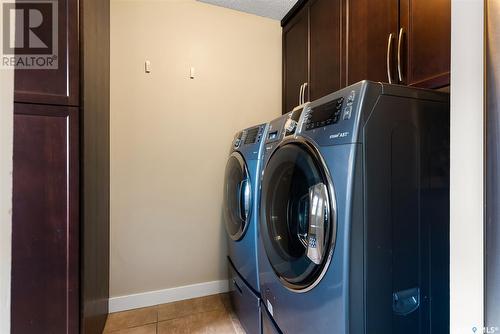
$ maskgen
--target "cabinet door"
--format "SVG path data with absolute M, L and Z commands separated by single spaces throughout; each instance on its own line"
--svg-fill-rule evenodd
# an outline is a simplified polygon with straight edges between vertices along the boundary
M 12 263 L 12 289 L 11 318 L 12 333 L 34 334 L 43 333 L 77 333 L 79 312 L 79 273 L 78 162 L 78 107 L 58 107 L 15 103 L 14 115 L 13 186 Z
M 400 0 L 400 16 L 402 32 L 400 53 L 402 78 L 402 84 L 430 88 L 437 88 L 449 85 L 451 36 L 451 0 Z
M 15 69 L 15 102 L 22 102 L 40 104 L 67 105 L 75 106 L 79 105 L 78 87 L 79 77 L 78 18 L 78 0 L 57 0 L 57 57 L 58 65 L 56 69 Z M 44 36 L 52 34 L 52 27 L 49 23 L 49 26 L 40 32 L 36 31 Z
M 289 112 L 299 104 L 299 95 L 301 86 L 308 81 L 308 66 L 309 61 L 308 57 L 309 21 L 309 8 L 306 6 L 293 18 L 291 22 L 286 25 L 283 30 L 283 113 Z
M 389 71 L 392 77 L 392 80 L 396 80 L 397 73 L 396 72 L 395 60 L 398 25 L 398 0 L 375 1 L 371 0 L 345 0 L 347 13 L 346 69 L 346 84 L 349 85 L 364 79 L 384 82 L 388 82 L 388 76 L 387 59 L 389 56 Z M 392 33 L 391 48 L 388 53 L 389 37 Z
M 342 0 L 316 0 L 310 3 L 310 82 L 308 86 L 308 96 L 306 91 L 306 99 L 314 100 L 333 92 L 341 88 L 341 72 L 342 54 L 341 50 L 342 22 Z

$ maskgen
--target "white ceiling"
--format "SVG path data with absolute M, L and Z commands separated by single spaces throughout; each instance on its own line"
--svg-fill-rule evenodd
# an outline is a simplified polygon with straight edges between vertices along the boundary
M 293 6 L 298 0 L 197 0 L 199 1 L 244 12 L 270 18 L 277 20 L 281 20 L 285 15 Z

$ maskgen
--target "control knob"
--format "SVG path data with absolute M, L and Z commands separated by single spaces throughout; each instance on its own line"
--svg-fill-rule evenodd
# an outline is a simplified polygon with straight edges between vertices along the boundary
M 241 144 L 241 140 L 240 138 L 236 138 L 234 141 L 234 147 L 235 149 L 239 148 Z

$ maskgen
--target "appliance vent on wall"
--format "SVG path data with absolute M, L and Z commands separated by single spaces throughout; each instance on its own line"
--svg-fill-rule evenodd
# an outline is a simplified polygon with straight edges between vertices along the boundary
M 257 140 L 259 133 L 259 127 L 256 127 L 249 130 L 248 129 L 247 135 L 245 139 L 244 144 L 254 144 Z

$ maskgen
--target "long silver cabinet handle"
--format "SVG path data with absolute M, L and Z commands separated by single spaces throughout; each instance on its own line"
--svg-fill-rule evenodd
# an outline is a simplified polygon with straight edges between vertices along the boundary
M 405 33 L 404 27 L 401 27 L 399 33 L 398 42 L 397 61 L 398 74 L 398 78 L 401 83 L 403 82 L 403 77 L 401 61 L 401 52 L 403 36 Z
M 304 84 L 303 84 L 301 85 L 300 86 L 300 92 L 299 103 L 299 107 L 302 103 L 303 98 L 304 100 Z
M 391 58 L 392 42 L 394 38 L 394 33 L 390 33 L 388 38 L 387 51 L 387 56 L 386 61 L 387 71 L 388 81 L 391 85 L 393 83 L 391 69 Z
M 304 86 L 303 90 L 302 99 L 302 103 L 303 105 L 306 101 L 306 88 L 308 85 L 308 83 L 306 82 L 302 85 Z
M 302 103 L 303 86 L 303 83 L 300 87 L 299 92 L 299 98 L 298 105 L 301 105 Z

